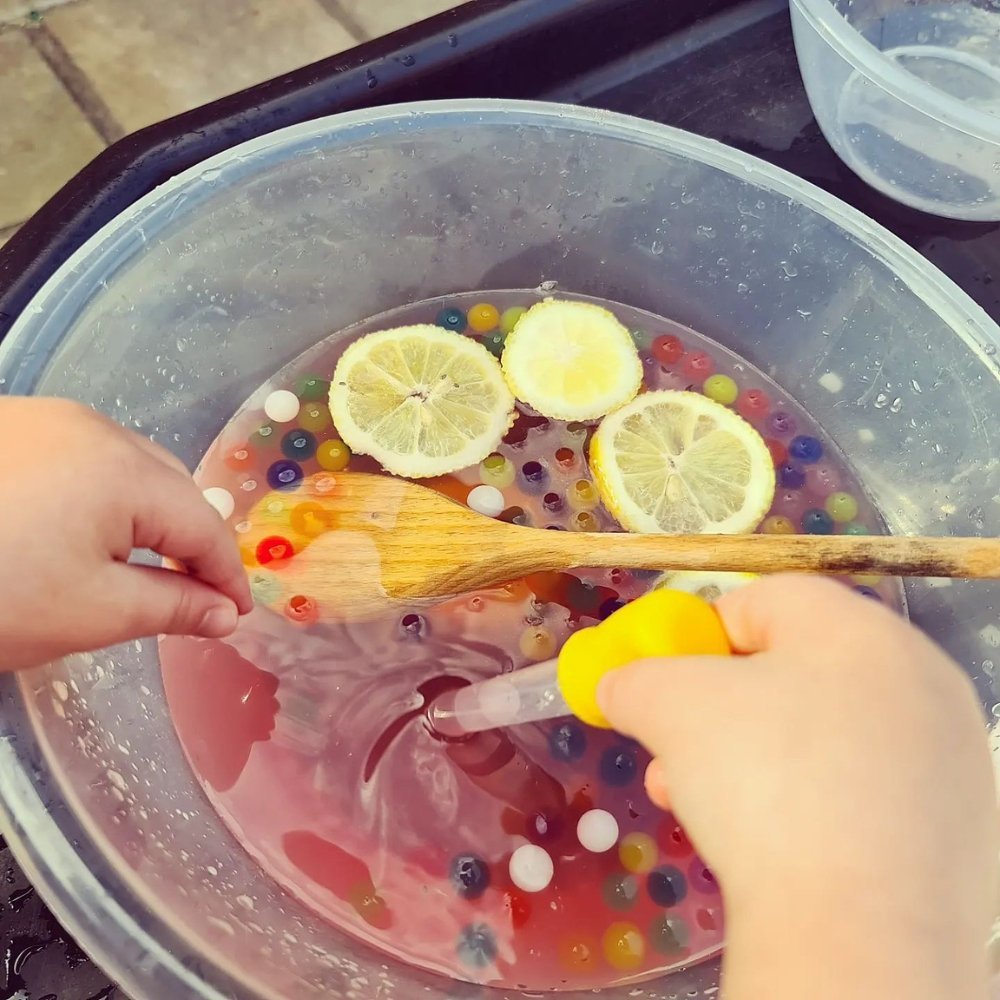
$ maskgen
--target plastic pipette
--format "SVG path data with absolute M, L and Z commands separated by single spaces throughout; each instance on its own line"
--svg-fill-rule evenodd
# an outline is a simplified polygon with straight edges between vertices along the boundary
M 598 683 L 608 673 L 634 661 L 646 658 L 699 655 L 728 655 L 731 651 L 722 623 L 712 605 L 693 594 L 663 589 L 650 592 L 620 609 L 599 625 L 580 630 L 569 637 L 557 658 L 488 679 L 442 695 L 429 708 L 430 725 L 444 737 L 456 737 L 495 728 L 572 715 L 595 727 L 611 728 L 597 704 Z

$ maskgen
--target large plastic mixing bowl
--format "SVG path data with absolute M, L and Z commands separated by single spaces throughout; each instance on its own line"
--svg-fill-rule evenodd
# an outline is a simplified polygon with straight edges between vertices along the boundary
M 969 220 L 1000 220 L 1000 9 L 995 0 L 791 0 L 792 21 L 800 67 L 813 110 L 828 140 L 843 160 L 865 180 L 897 200 L 935 214 Z
M 429 296 L 467 289 L 532 288 L 543 282 L 641 307 L 690 325 L 750 359 L 808 407 L 848 455 L 894 533 L 1000 533 L 995 415 L 1000 411 L 997 328 L 969 299 L 914 252 L 863 216 L 792 176 L 719 144 L 642 121 L 567 107 L 477 102 L 389 108 L 311 122 L 239 146 L 172 180 L 131 208 L 83 247 L 41 291 L 0 348 L 0 379 L 8 392 L 64 395 L 85 401 L 162 442 L 193 466 L 237 406 L 263 380 L 316 341 L 368 315 Z M 416 974 L 341 935 L 279 889 L 247 856 L 207 803 L 181 752 L 165 707 L 155 641 L 144 641 L 58 663 L 0 684 L 0 792 L 9 843 L 52 907 L 98 962 L 136 999 L 221 996 L 400 1000 L 511 996 Z M 907 587 L 911 615 L 965 664 L 991 707 L 999 591 L 995 584 L 913 581 Z M 710 964 L 643 988 L 646 999 L 713 996 L 718 971 Z M 605 993 L 612 1000 L 635 995 L 625 988 Z

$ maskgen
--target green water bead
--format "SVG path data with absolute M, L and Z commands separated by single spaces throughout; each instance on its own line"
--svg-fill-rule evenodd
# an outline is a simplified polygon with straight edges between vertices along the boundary
M 654 338 L 652 334 L 645 330 L 637 329 L 631 331 L 632 339 L 638 350 L 642 351 L 650 349 Z
M 826 499 L 825 506 L 827 512 L 835 522 L 842 523 L 852 522 L 858 513 L 858 502 L 851 494 L 844 492 L 834 492 Z
M 317 376 L 310 375 L 303 378 L 296 383 L 295 394 L 303 401 L 312 401 L 325 400 L 329 393 L 329 382 Z
M 261 426 L 251 436 L 250 442 L 256 449 L 264 449 L 268 447 L 276 447 L 280 439 L 280 435 L 276 434 L 275 428 L 273 424 L 268 423 Z
M 631 908 L 636 902 L 640 893 L 639 881 L 633 875 L 625 873 L 613 873 L 602 883 L 602 897 L 609 908 L 619 911 L 625 911 Z
M 706 396 L 714 401 L 727 406 L 735 402 L 739 394 L 739 390 L 736 383 L 731 377 L 717 373 L 704 381 L 703 391 Z
M 281 584 L 273 572 L 259 570 L 252 573 L 249 581 L 253 598 L 258 604 L 271 605 L 281 595 Z
M 506 309 L 501 315 L 500 320 L 500 330 L 505 335 L 510 333 L 514 328 L 517 323 L 527 310 L 523 307 L 517 306 Z
M 480 465 L 480 478 L 482 483 L 493 486 L 501 490 L 508 488 L 513 484 L 516 473 L 513 463 L 502 455 L 495 453 L 486 458 Z
M 853 522 L 843 526 L 843 534 L 858 536 L 864 536 L 870 534 L 869 528 L 862 524 L 857 522 Z
M 482 342 L 489 352 L 499 359 L 502 355 L 506 338 L 506 333 L 497 330 L 496 332 L 489 334 L 483 338 Z

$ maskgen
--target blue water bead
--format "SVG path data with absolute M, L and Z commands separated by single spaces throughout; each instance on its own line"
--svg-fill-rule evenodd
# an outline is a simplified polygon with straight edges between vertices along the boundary
M 604 752 L 601 756 L 599 766 L 599 774 L 606 783 L 614 787 L 622 787 L 628 784 L 634 779 L 637 769 L 637 764 L 635 752 L 631 747 L 613 746 Z
M 799 435 L 792 440 L 789 446 L 789 454 L 803 463 L 814 463 L 820 460 L 823 454 L 823 447 L 820 441 L 813 437 L 805 435 Z
M 661 866 L 652 870 L 647 877 L 647 892 L 654 903 L 660 907 L 669 908 L 677 905 L 687 896 L 687 882 L 681 871 L 671 866 Z
M 281 450 L 285 457 L 299 462 L 308 460 L 316 453 L 317 445 L 317 438 L 307 430 L 301 429 L 295 429 L 284 435 L 281 442 Z
M 602 603 L 599 608 L 598 617 L 603 621 L 625 606 L 625 602 L 611 598 Z
M 303 478 L 303 470 L 296 462 L 289 460 L 279 460 L 271 465 L 267 472 L 267 480 L 270 487 L 276 490 L 288 490 L 295 489 L 301 482 Z
M 805 484 L 805 473 L 801 468 L 793 463 L 789 462 L 782 465 L 778 471 L 778 477 L 780 485 L 784 488 L 795 490 L 799 489 Z
M 465 330 L 467 325 L 467 316 L 462 310 L 452 307 L 441 309 L 436 318 L 436 325 L 455 332 L 461 332 Z
M 481 896 L 489 886 L 491 881 L 490 870 L 486 862 L 482 859 L 473 855 L 461 855 L 453 859 L 450 870 L 450 879 L 458 895 L 463 898 L 472 900 Z
M 551 754 L 558 759 L 569 762 L 577 760 L 585 754 L 587 743 L 587 737 L 582 727 L 573 722 L 564 722 L 550 734 L 549 743 Z
M 834 523 L 832 518 L 825 510 L 819 509 L 812 509 L 807 511 L 802 518 L 802 527 L 805 532 L 810 534 L 827 535 L 833 533 Z
M 483 924 L 472 924 L 467 926 L 461 931 L 457 944 L 457 950 L 460 960 L 469 967 L 480 969 L 485 968 L 492 964 L 497 955 L 497 947 L 494 935 L 490 928 Z
M 861 595 L 879 602 L 883 601 L 881 597 L 873 588 L 866 586 L 858 586 L 854 588 L 857 593 Z

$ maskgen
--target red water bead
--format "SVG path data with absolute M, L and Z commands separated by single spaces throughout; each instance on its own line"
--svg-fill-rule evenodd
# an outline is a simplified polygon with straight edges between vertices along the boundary
M 715 363 L 709 355 L 703 352 L 691 352 L 685 360 L 683 370 L 686 376 L 695 380 L 702 381 L 712 375 L 715 369 Z
M 686 833 L 673 816 L 668 815 L 666 819 L 659 825 L 657 839 L 665 855 L 674 857 L 683 856 L 694 852 L 691 843 Z
M 294 554 L 294 548 L 291 542 L 284 537 L 275 535 L 266 537 L 259 542 L 255 550 L 257 561 L 260 565 L 266 565 L 270 563 L 283 561 L 291 558 Z
M 312 599 L 302 595 L 295 595 L 289 599 L 286 609 L 286 614 L 291 620 L 305 624 L 314 623 L 318 618 L 318 609 L 316 604 Z
M 677 363 L 684 354 L 684 346 L 676 336 L 666 335 L 654 339 L 651 346 L 651 352 L 659 364 L 669 367 Z
M 563 467 L 568 468 L 572 467 L 576 461 L 576 453 L 573 449 L 566 447 L 560 447 L 555 453 L 555 457 L 558 464 Z
M 236 470 L 244 470 L 249 468 L 253 461 L 253 455 L 248 445 L 242 444 L 232 449 L 228 452 L 224 461 L 229 468 Z
M 762 418 L 771 410 L 771 401 L 765 392 L 759 389 L 749 389 L 741 394 L 737 399 L 736 408 L 740 415 L 750 421 Z
M 764 441 L 772 457 L 774 465 L 777 467 L 783 466 L 788 460 L 788 451 L 786 446 L 778 440 L 769 438 Z
M 530 919 L 532 910 L 531 904 L 524 894 L 514 888 L 504 892 L 503 904 L 509 918 L 511 927 L 516 930 L 524 927 Z

